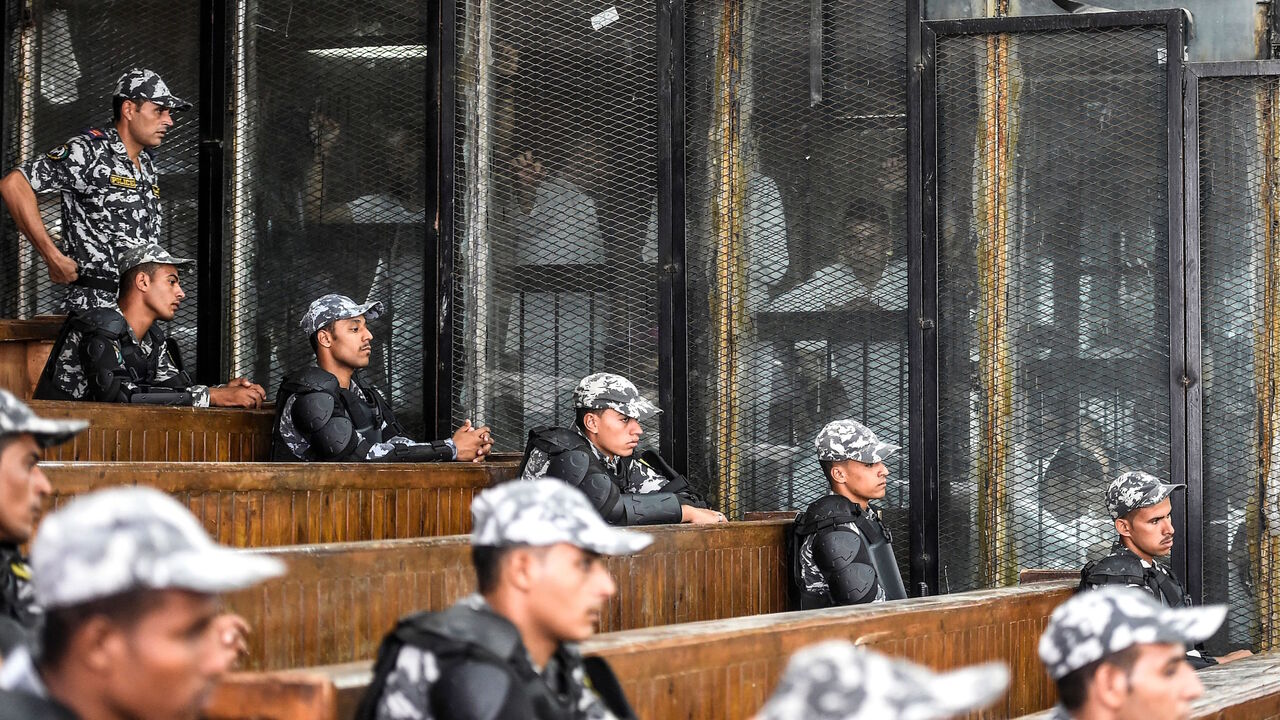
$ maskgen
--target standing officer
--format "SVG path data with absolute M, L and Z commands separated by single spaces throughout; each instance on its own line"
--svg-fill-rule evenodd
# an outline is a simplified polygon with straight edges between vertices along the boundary
M 52 488 L 38 465 L 41 449 L 65 442 L 87 427 L 87 421 L 45 419 L 35 415 L 30 408 L 6 390 L 0 389 L 0 656 L 8 656 L 15 647 L 28 643 L 38 629 L 43 614 L 35 599 L 30 569 L 19 548 L 30 540 Z
M 34 394 L 39 399 L 201 406 L 260 408 L 265 398 L 264 389 L 244 378 L 232 379 L 227 385 L 212 387 L 196 384 L 184 370 L 176 345 L 170 341 L 159 321 L 171 321 L 185 295 L 179 282 L 178 267 L 193 261 L 172 256 L 156 244 L 149 244 L 122 251 L 120 296 L 117 304 L 69 315 L 50 353 Z
M 801 609 L 808 609 L 879 602 L 907 597 L 899 569 L 892 549 L 890 533 L 882 522 L 879 510 L 870 504 L 870 500 L 884 498 L 888 473 L 884 460 L 901 447 L 879 441 L 870 429 L 854 420 L 838 420 L 827 424 L 815 439 L 819 462 L 828 480 L 831 493 L 811 504 L 797 519 L 793 527 L 791 542 L 791 573 L 800 596 Z
M 118 263 L 122 250 L 159 241 L 161 225 L 160 194 L 153 154 L 173 124 L 172 111 L 188 110 L 192 104 L 172 95 L 160 76 L 151 70 L 133 68 L 120 77 L 113 95 L 113 126 L 107 129 L 90 129 L 13 170 L 0 181 L 0 192 L 20 232 L 27 237 L 48 266 L 52 282 L 69 285 L 65 308 L 70 312 L 114 306 L 119 285 Z M 41 218 L 35 193 L 61 192 L 61 248 L 53 241 Z
M 272 461 L 381 461 L 386 462 L 481 461 L 493 444 L 489 427 L 473 428 L 468 420 L 448 439 L 423 443 L 412 441 L 381 394 L 358 373 L 370 363 L 373 337 L 366 324 L 385 312 L 382 302 L 357 303 L 344 295 L 328 294 L 313 301 L 299 323 L 309 339 L 318 364 L 287 375 L 277 393 L 271 452 Z
M 479 590 L 443 612 L 416 614 L 403 619 L 381 645 L 372 680 L 356 714 L 357 720 L 430 720 L 434 718 L 484 718 L 488 720 L 604 720 L 635 718 L 608 665 L 598 659 L 584 661 L 574 645 L 591 636 L 607 601 L 617 588 L 601 556 L 637 554 L 653 541 L 647 534 L 609 527 L 580 492 L 551 478 L 532 481 L 506 483 L 482 492 L 473 502 L 472 556 Z
M 1203 685 L 1189 664 L 1184 649 L 1187 644 L 1200 643 L 1214 634 L 1226 615 L 1226 605 L 1174 608 L 1162 607 L 1144 593 L 1129 588 L 1110 587 L 1073 596 L 1054 610 L 1039 643 L 1038 654 L 1048 673 L 1057 686 L 1059 701 L 1051 716 L 1055 720 L 1083 719 L 1098 720 L 1178 720 L 1189 717 L 1192 702 L 1202 694 Z
M 559 478 L 581 490 L 605 520 L 614 525 L 727 522 L 723 514 L 709 509 L 684 478 L 651 449 L 637 459 L 634 455 L 643 431 L 640 423 L 661 412 L 656 406 L 641 395 L 635 385 L 622 376 L 609 373 L 596 373 L 583 378 L 574 390 L 574 403 L 577 413 L 576 428 L 542 427 L 531 430 L 520 471 L 521 478 L 528 479 L 549 476 Z
M 1009 682 L 1009 671 L 1000 663 L 990 663 L 939 673 L 905 660 L 888 657 L 845 641 L 831 640 L 801 649 L 792 656 L 777 689 L 754 720 L 879 720 L 891 718 L 909 718 L 913 720 L 941 720 L 983 709 L 1002 695 Z
M 1129 586 L 1141 589 L 1165 607 L 1178 608 L 1192 605 L 1191 599 L 1175 576 L 1157 559 L 1169 555 L 1172 549 L 1174 533 L 1170 495 L 1176 490 L 1185 488 L 1184 484 L 1165 484 L 1146 472 L 1134 471 L 1121 474 L 1109 486 L 1106 495 L 1106 503 L 1118 535 L 1108 555 L 1090 562 L 1082 569 L 1079 590 L 1087 590 L 1109 585 Z M 1197 669 L 1224 663 L 1251 655 L 1249 650 L 1239 650 L 1219 658 L 1203 656 L 1201 649 L 1189 649 L 1187 660 Z
M 37 654 L 20 647 L 0 666 L 0 720 L 87 720 L 101 718 L 149 718 L 155 720 L 195 720 L 220 676 L 232 666 L 244 641 L 238 637 L 239 618 L 221 613 L 218 596 L 282 574 L 284 567 L 277 559 L 216 545 L 189 511 L 161 492 L 145 487 L 119 487 L 80 497 L 49 516 L 42 524 L 31 549 L 36 595 L 46 614 Z

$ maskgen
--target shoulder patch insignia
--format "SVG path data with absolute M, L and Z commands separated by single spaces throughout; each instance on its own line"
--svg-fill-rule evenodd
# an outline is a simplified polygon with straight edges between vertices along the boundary
M 51 160 L 60 161 L 66 158 L 69 154 L 70 149 L 66 143 L 48 151 L 46 157 Z
M 158 197 L 160 196 L 160 189 L 158 185 L 151 185 L 153 196 Z
M 102 130 L 95 128 L 88 128 L 82 133 L 90 138 L 99 139 L 107 137 L 107 133 Z
M 12 562 L 10 568 L 15 576 L 23 580 L 31 580 L 32 575 L 29 567 L 26 563 L 20 562 Z
M 135 189 L 137 188 L 138 184 L 137 180 L 127 176 L 113 174 L 109 177 L 111 185 L 124 188 Z

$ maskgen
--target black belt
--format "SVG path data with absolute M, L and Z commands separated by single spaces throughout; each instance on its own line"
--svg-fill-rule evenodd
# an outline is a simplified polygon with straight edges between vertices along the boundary
M 119 292 L 119 278 L 88 275 L 81 273 L 72 285 L 113 293 Z

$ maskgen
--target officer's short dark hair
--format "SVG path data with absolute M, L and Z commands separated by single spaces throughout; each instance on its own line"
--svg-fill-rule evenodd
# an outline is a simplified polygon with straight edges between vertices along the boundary
M 127 98 L 118 96 L 113 98 L 113 122 L 119 122 L 122 116 L 122 111 L 123 105 L 127 102 L 133 103 L 137 107 L 141 107 L 141 102 Z
M 1141 645 L 1135 645 L 1084 666 L 1057 680 L 1057 687 L 1060 701 L 1066 710 L 1075 711 L 1082 708 L 1087 698 L 1088 692 L 1097 671 L 1104 664 L 1109 664 L 1117 667 L 1127 673 L 1131 672 L 1136 663 L 1141 651 Z
M 533 548 L 523 545 L 510 545 L 506 546 L 472 546 L 472 560 L 477 579 L 477 591 L 481 594 L 488 594 L 496 589 L 501 575 L 501 567 L 503 559 L 512 551 L 518 549 L 531 549 L 538 552 L 544 552 L 548 548 L 540 547 Z
M 122 298 L 126 296 L 130 290 L 134 287 L 134 280 L 140 274 L 144 274 L 150 278 L 154 278 L 155 273 L 159 268 L 164 266 L 164 263 L 147 262 L 136 266 L 128 270 L 121 276 L 118 297 Z
M 162 591 L 145 588 L 139 588 L 70 607 L 47 610 L 40 634 L 41 652 L 38 663 L 45 668 L 58 667 L 66 657 L 75 633 L 86 623 L 95 617 L 105 617 L 114 624 L 130 630 L 147 614 L 160 605 L 163 597 Z
M 336 319 L 319 328 L 309 336 L 309 342 L 314 355 L 318 356 L 319 348 L 318 335 L 320 331 L 326 331 L 333 335 L 335 323 L 336 325 Z
M 595 415 L 600 418 L 604 413 L 604 409 L 578 408 L 576 411 L 575 425 L 584 432 L 586 432 L 585 424 L 584 420 L 587 415 Z
M 3 455 L 4 452 L 22 433 L 10 433 L 0 436 L 0 455 Z

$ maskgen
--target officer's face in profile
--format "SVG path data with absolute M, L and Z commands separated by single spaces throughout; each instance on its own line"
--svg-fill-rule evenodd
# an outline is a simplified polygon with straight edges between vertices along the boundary
M 832 477 L 833 481 L 844 486 L 847 491 L 857 499 L 864 501 L 883 498 L 886 492 L 888 471 L 884 461 L 870 464 L 852 460 L 846 460 L 832 466 Z
M 347 368 L 354 369 L 368 367 L 371 357 L 372 335 L 367 326 L 364 316 L 339 320 L 333 322 L 331 330 L 322 330 L 318 339 L 322 347 L 326 347 L 334 360 Z
M 1117 532 L 1123 537 L 1127 537 L 1133 546 L 1141 553 L 1149 557 L 1163 557 L 1169 555 L 1173 547 L 1174 530 L 1171 518 L 1171 500 L 1167 498 L 1161 502 L 1151 506 L 1134 510 L 1125 517 L 1115 521 Z
M 34 437 L 29 432 L 8 438 L 0 455 L 0 541 L 12 543 L 23 543 L 29 541 L 52 487 L 37 463 L 40 457 L 40 448 Z
M 172 265 L 160 265 L 151 275 L 139 274 L 135 281 L 144 294 L 146 304 L 159 320 L 170 321 L 175 317 L 181 302 L 185 297 L 185 293 L 181 287 L 177 268 Z
M 602 451 L 611 456 L 628 457 L 632 455 L 643 433 L 640 423 L 637 419 L 628 417 L 610 407 L 596 413 L 590 413 L 584 416 L 583 423 L 588 432 L 589 439 Z
M 84 660 L 101 674 L 106 702 L 117 710 L 117 716 L 148 720 L 196 719 L 225 669 L 225 660 L 213 627 L 219 609 L 214 596 L 179 590 L 161 590 L 157 605 L 130 626 L 116 625 L 104 618 L 91 620 L 77 634 L 88 632 L 87 647 L 77 648 L 84 651 Z
M 1116 720 L 1181 720 L 1190 716 L 1190 704 L 1203 693 L 1203 687 L 1196 673 L 1186 661 L 1185 648 L 1177 644 L 1150 644 L 1140 646 L 1137 661 L 1128 669 L 1103 663 L 1095 674 L 1089 693 L 1091 701 L 1105 707 Z
M 545 548 L 528 549 L 523 569 L 518 562 L 516 581 L 525 586 L 529 615 L 547 636 L 559 642 L 577 642 L 587 639 L 595 632 L 604 604 L 616 591 L 616 586 L 601 557 L 572 545 L 562 543 Z
M 171 110 L 150 101 L 126 102 L 121 106 L 121 119 L 124 123 L 126 131 L 134 142 L 144 147 L 157 147 L 162 143 L 168 131 L 173 125 Z

